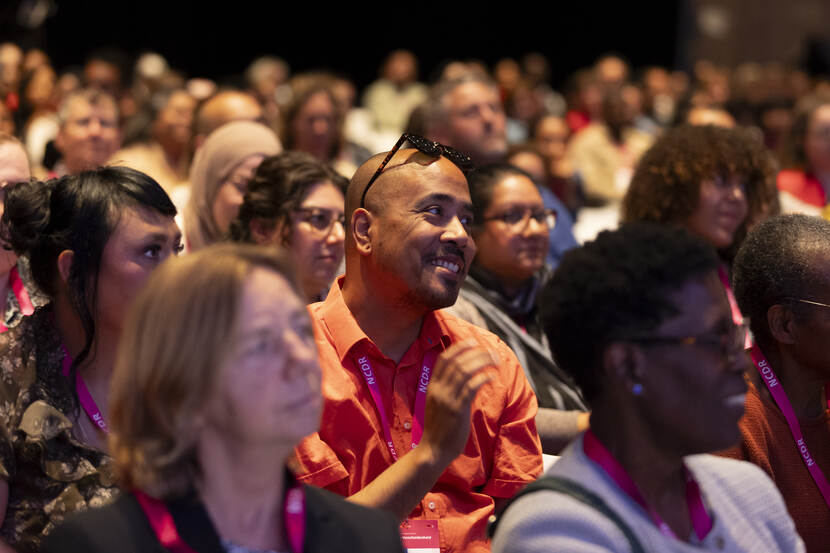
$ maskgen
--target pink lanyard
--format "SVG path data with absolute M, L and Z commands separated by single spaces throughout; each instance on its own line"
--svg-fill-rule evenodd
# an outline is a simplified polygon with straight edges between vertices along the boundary
M 625 470 L 589 429 L 585 434 L 583 440 L 583 448 L 586 455 L 600 466 L 616 484 L 646 511 L 663 535 L 677 539 L 675 534 L 654 509 L 648 505 Z M 704 505 L 700 489 L 691 472 L 684 465 L 684 470 L 686 481 L 686 498 L 694 530 L 699 540 L 703 540 L 713 527 L 713 522 Z
M 811 455 L 802 434 L 797 418 L 784 390 L 781 386 L 774 371 L 757 345 L 753 345 L 748 335 L 747 337 L 747 347 L 750 351 L 752 359 L 766 386 L 786 420 L 796 445 L 806 466 L 826 503 L 830 508 L 830 485 Z M 724 268 L 720 266 L 719 275 L 724 286 L 732 309 L 733 318 L 738 325 L 742 322 L 742 317 L 736 301 Z M 830 384 L 825 384 L 825 397 L 830 406 Z
M 732 317 L 734 324 L 739 325 L 743 325 L 743 316 L 738 305 L 732 289 L 730 283 L 727 271 L 725 267 L 722 265 L 718 267 L 718 274 L 726 292 L 731 311 Z M 747 332 L 745 343 L 745 348 L 748 349 L 752 347 L 752 341 L 750 336 Z
M 436 351 L 432 350 L 424 354 L 421 373 L 417 385 L 411 436 L 411 448 L 415 448 L 421 440 L 425 415 L 426 392 L 437 355 Z M 381 392 L 365 349 L 363 354 L 356 358 L 356 365 L 363 375 L 379 414 L 380 419 L 384 434 L 384 438 L 394 461 L 398 461 L 398 455 L 392 439 L 391 430 L 385 410 Z
M 18 303 L 21 313 L 26 316 L 32 315 L 34 311 L 34 307 L 22 281 L 19 275 L 19 272 L 16 266 L 11 269 L 9 276 L 9 281 L 12 290 Z M 8 329 L 4 323 L 0 319 L 0 333 L 8 331 Z
M 758 346 L 754 345 L 751 350 L 752 359 L 766 386 L 786 420 L 796 445 L 806 466 L 826 503 L 830 508 L 830 485 L 811 455 L 802 434 L 797 418 L 791 405 L 772 368 Z
M 105 433 L 109 432 L 107 424 L 105 422 L 102 414 L 79 372 L 76 371 L 75 383 L 77 396 L 82 407 L 93 423 Z M 68 378 L 69 376 L 72 364 L 72 359 L 65 347 L 65 345 L 61 345 L 64 355 L 62 363 L 62 368 L 64 376 Z
M 139 490 L 134 490 L 133 494 L 144 512 L 157 538 L 163 547 L 172 553 L 196 553 L 181 537 L 178 532 L 173 518 L 164 502 L 150 496 Z M 305 535 L 305 499 L 301 484 L 288 489 L 284 504 L 284 524 L 290 546 L 293 553 L 302 553 Z

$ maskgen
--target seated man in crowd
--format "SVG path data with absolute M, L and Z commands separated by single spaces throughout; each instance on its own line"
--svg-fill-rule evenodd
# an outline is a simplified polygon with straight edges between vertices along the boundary
M 296 473 L 300 481 L 325 487 L 361 504 L 388 509 L 403 521 L 404 546 L 409 532 L 413 532 L 443 551 L 490 551 L 484 527 L 500 500 L 510 497 L 542 472 L 541 450 L 534 421 L 538 403 L 514 354 L 492 334 L 437 310 L 454 303 L 476 249 L 470 234 L 472 208 L 466 176 L 450 159 L 466 166 L 465 159 L 425 141 L 418 143 L 428 154 L 412 149 L 398 151 L 401 140 L 385 159 L 378 154 L 358 168 L 347 192 L 346 274 L 334 284 L 325 301 L 310 306 L 323 374 L 324 409 L 320 431 L 298 445 Z
M 89 89 L 70 94 L 62 103 L 58 111 L 60 127 L 54 144 L 63 156 L 54 167 L 52 177 L 78 173 L 84 170 L 93 169 L 104 164 L 120 146 L 119 114 L 115 100 L 108 93 Z

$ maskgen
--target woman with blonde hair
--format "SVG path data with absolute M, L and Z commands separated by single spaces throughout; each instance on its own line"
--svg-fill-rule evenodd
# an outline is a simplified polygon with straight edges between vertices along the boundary
M 184 229 L 187 250 L 196 250 L 223 239 L 238 211 L 249 182 L 259 164 L 267 157 L 280 153 L 282 149 L 280 141 L 271 129 L 260 123 L 249 121 L 235 121 L 221 126 L 210 134 L 196 154 L 190 172 L 190 196 L 184 211 Z
M 130 314 L 117 361 L 112 390 L 112 434 L 110 445 L 120 483 L 133 493 L 125 494 L 111 506 L 78 517 L 55 532 L 42 551 L 131 552 L 158 550 L 212 552 L 293 551 L 402 551 L 392 516 L 358 506 L 321 489 L 298 485 L 285 468 L 297 442 L 318 429 L 322 405 L 320 373 L 310 322 L 287 255 L 277 248 L 223 244 L 212 246 L 160 268 L 136 302 Z

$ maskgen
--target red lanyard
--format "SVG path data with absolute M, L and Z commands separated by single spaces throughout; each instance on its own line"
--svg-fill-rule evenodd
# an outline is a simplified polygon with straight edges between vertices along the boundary
M 676 539 L 676 535 L 662 519 L 656 511 L 647 504 L 633 481 L 622 466 L 589 429 L 585 434 L 583 440 L 583 448 L 586 455 L 600 466 L 616 484 L 646 511 L 662 534 Z M 700 489 L 691 472 L 684 465 L 684 471 L 686 482 L 686 499 L 694 530 L 699 540 L 703 540 L 713 527 L 713 522 L 704 505 Z
M 426 392 L 437 355 L 434 349 L 424 354 L 421 372 L 417 385 L 411 436 L 411 448 L 415 448 L 421 440 L 424 425 Z M 398 455 L 392 439 L 391 428 L 386 413 L 380 389 L 370 362 L 368 354 L 364 348 L 363 355 L 355 355 L 355 362 L 357 367 L 363 375 L 369 389 L 372 398 L 378 411 L 386 442 L 393 459 L 397 461 Z
M 18 267 L 14 266 L 9 273 L 9 283 L 17 301 L 21 313 L 26 316 L 32 315 L 34 311 L 34 307 L 22 280 L 19 275 Z M 1 319 L 0 322 L 0 333 L 7 331 L 8 329 Z
M 830 508 L 830 485 L 810 453 L 804 438 L 794 411 L 773 369 L 769 364 L 758 346 L 754 345 L 751 350 L 752 359 L 766 386 L 785 418 L 795 443 L 810 474 L 826 503 Z
M 196 553 L 181 537 L 178 532 L 173 518 L 164 502 L 150 496 L 139 490 L 134 490 L 133 494 L 144 512 L 157 538 L 163 547 L 172 553 Z M 288 489 L 284 503 L 284 524 L 289 543 L 293 553 L 302 553 L 305 535 L 305 498 L 301 484 Z
M 105 422 L 102 414 L 79 372 L 76 370 L 75 386 L 77 395 L 82 407 L 92 422 L 105 433 L 109 432 L 107 424 Z M 72 364 L 72 359 L 65 347 L 65 345 L 61 345 L 64 355 L 62 363 L 62 368 L 64 376 L 68 378 L 69 376 Z

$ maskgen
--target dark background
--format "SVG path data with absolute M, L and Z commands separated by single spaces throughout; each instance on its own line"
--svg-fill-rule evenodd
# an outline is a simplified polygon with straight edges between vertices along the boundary
M 82 63 L 87 53 L 98 47 L 116 45 L 132 56 L 151 49 L 164 55 L 174 67 L 191 76 L 204 76 L 221 80 L 236 79 L 255 56 L 268 53 L 285 58 L 294 72 L 324 68 L 350 75 L 360 88 L 373 80 L 386 53 L 395 48 L 410 48 L 420 59 L 422 79 L 428 79 L 445 59 L 477 58 L 491 65 L 502 57 L 518 57 L 527 52 L 540 51 L 551 61 L 553 86 L 561 86 L 572 71 L 591 64 L 602 53 L 613 50 L 623 55 L 636 67 L 652 64 L 678 66 L 687 24 L 682 0 L 641 3 L 549 2 L 542 4 L 544 10 L 521 1 L 494 4 L 350 2 L 331 7 L 306 1 L 280 2 L 225 1 L 215 8 L 205 3 L 149 0 L 140 3 L 51 0 L 50 14 L 38 30 L 24 29 L 15 20 L 21 5 L 32 0 L 4 0 L 0 13 L 0 30 L 4 40 L 12 40 L 26 47 L 38 46 L 46 50 L 58 71 Z

